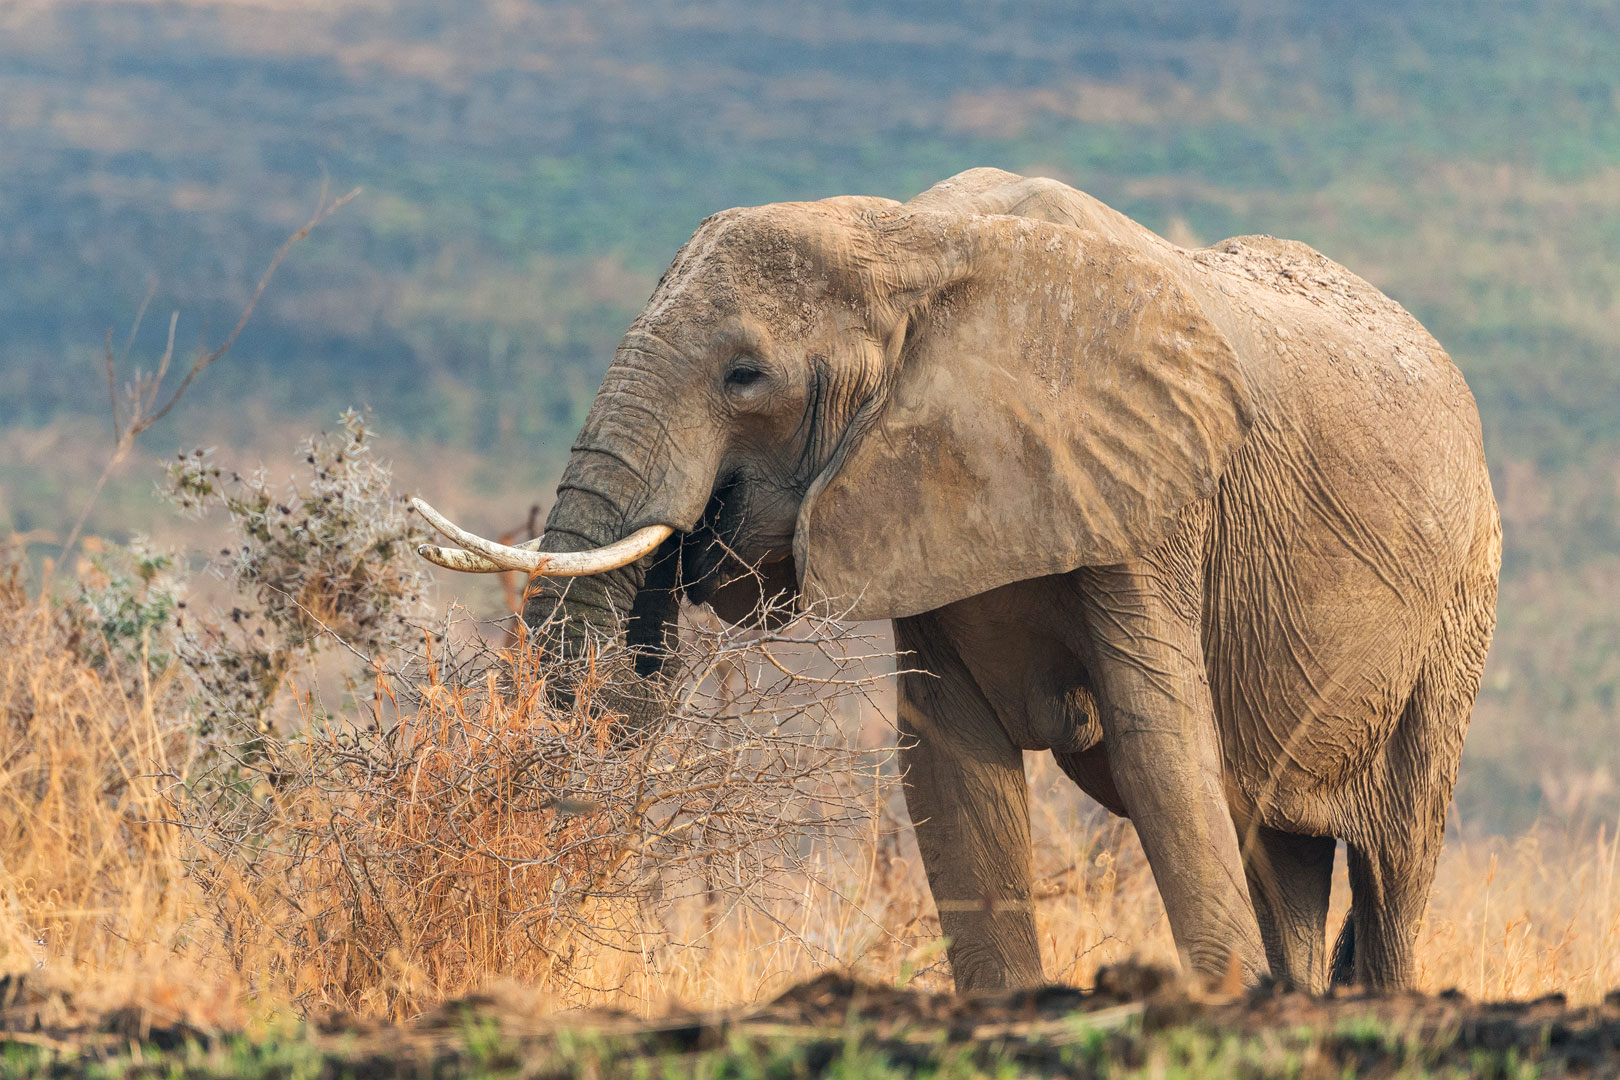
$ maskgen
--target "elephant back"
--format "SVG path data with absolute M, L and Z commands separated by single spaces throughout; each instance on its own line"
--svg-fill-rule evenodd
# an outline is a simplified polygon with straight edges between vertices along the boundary
M 1022 176 L 995 168 L 974 168 L 939 182 L 906 203 L 906 208 L 983 215 L 1004 215 L 1030 218 L 1093 232 L 1161 263 L 1181 250 L 1165 238 L 1090 195 L 1052 178 Z

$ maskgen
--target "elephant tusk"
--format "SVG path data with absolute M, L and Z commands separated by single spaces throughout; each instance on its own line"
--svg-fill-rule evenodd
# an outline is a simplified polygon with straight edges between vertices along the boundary
M 426 560 L 447 569 L 467 573 L 493 573 L 506 572 L 508 568 L 502 566 L 481 555 L 457 548 L 424 544 L 417 547 L 417 553 Z
M 409 503 L 433 528 L 466 550 L 457 550 L 425 545 L 418 548 L 419 555 L 435 564 L 458 571 L 484 573 L 510 570 L 545 576 L 573 577 L 594 575 L 625 566 L 649 554 L 675 531 L 664 525 L 647 526 L 618 541 L 600 548 L 578 552 L 542 553 L 537 550 L 543 538 L 536 538 L 517 546 L 504 545 L 484 538 L 460 528 L 422 500 L 412 497 Z

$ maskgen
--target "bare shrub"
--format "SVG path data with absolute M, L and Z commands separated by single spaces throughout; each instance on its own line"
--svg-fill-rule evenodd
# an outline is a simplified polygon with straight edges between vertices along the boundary
M 790 876 L 797 893 L 818 847 L 854 833 L 869 815 L 881 762 L 842 741 L 836 719 L 845 699 L 871 693 L 887 660 L 866 637 L 828 617 L 762 610 L 760 622 L 794 627 L 767 635 L 689 617 L 667 679 L 648 684 L 665 721 L 628 743 L 613 683 L 633 667 L 626 647 L 605 640 L 583 657 L 546 656 L 521 627 L 498 649 L 466 620 L 419 626 L 425 577 L 412 549 L 418 537 L 358 415 L 348 413 L 341 437 L 312 439 L 303 450 L 307 481 L 275 488 L 262 468 L 247 479 L 221 469 L 205 451 L 179 456 L 165 490 L 184 513 L 223 512 L 236 539 L 210 562 L 232 599 L 210 611 L 184 611 L 171 634 L 176 667 L 191 683 L 209 753 L 188 775 L 172 774 L 173 818 L 186 826 L 193 879 L 203 884 L 234 967 L 253 984 L 308 1002 L 401 1016 L 498 974 L 584 992 L 578 958 L 600 947 L 646 952 L 668 943 L 655 909 L 699 892 L 713 909 L 766 911 Z M 370 668 L 366 695 L 355 678 L 330 707 L 313 688 L 322 670 L 355 671 L 357 658 Z M 278 701 L 298 706 L 296 721 L 277 726 L 266 720 Z M 281 688 L 298 684 L 303 695 L 288 703 Z
M 169 484 L 184 509 L 224 512 L 237 541 L 210 561 L 230 599 L 206 605 L 185 588 L 182 557 L 96 541 L 68 600 L 29 599 L 15 571 L 7 578 L 13 629 L 31 636 L 0 675 L 8 704 L 7 761 L 22 764 L 2 778 L 4 884 L 13 898 L 8 955 L 74 971 L 112 956 L 130 973 L 169 956 L 191 975 L 259 1001 L 401 1016 L 499 977 L 516 978 L 574 1002 L 634 993 L 609 956 L 640 957 L 640 972 L 725 946 L 725 928 L 755 917 L 799 942 L 818 964 L 838 963 L 838 950 L 801 931 L 809 895 L 834 896 L 829 854 L 861 848 L 886 803 L 885 755 L 849 737 L 892 664 L 883 644 L 826 616 L 760 612 L 780 632 L 742 630 L 689 610 L 667 680 L 656 683 L 666 721 L 629 742 L 609 679 L 631 667 L 626 647 L 608 642 L 573 660 L 544 656 L 517 621 L 498 631 L 457 615 L 430 627 L 412 622 L 423 581 L 386 467 L 374 461 L 363 425 L 350 415 L 342 435 L 307 445 L 308 482 L 276 488 L 259 472 L 245 480 L 216 467 L 206 453 L 184 455 Z M 354 676 L 330 707 L 317 686 L 335 666 Z M 686 935 L 670 916 L 700 909 L 703 932 Z M 87 848 L 97 857 L 54 867 L 49 854 Z M 64 822 L 56 842 L 25 831 L 38 822 Z M 49 762 L 28 765 L 42 723 Z M 12 869 L 36 868 L 40 876 L 19 889 Z M 265 724 L 273 706 L 295 722 Z M 52 657 L 29 673 L 20 657 Z
M 573 662 L 543 656 L 527 639 L 498 650 L 450 626 L 431 636 L 446 642 L 398 672 L 379 669 L 371 707 L 358 715 L 325 715 L 243 774 L 234 768 L 223 785 L 193 775 L 188 787 L 211 792 L 180 804 L 196 849 L 193 872 L 206 886 L 243 969 L 272 958 L 254 982 L 285 982 L 302 1002 L 401 1016 L 499 975 L 577 995 L 601 990 L 582 980 L 581 958 L 602 949 L 644 952 L 667 943 L 658 908 L 701 891 L 728 908 L 770 909 L 790 876 L 796 891 L 812 878 L 815 848 L 864 831 L 882 761 L 842 741 L 835 718 L 844 697 L 870 692 L 882 678 L 868 640 L 828 618 L 802 618 L 791 633 L 758 635 L 712 626 L 687 633 L 677 657 L 684 675 L 663 688 L 666 723 L 633 742 L 621 739 L 622 719 L 601 706 L 604 673 L 617 668 L 610 643 Z M 549 691 L 561 681 L 575 689 L 565 707 Z
M 339 645 L 365 662 L 385 657 L 420 638 L 414 622 L 426 615 L 426 575 L 413 550 L 424 534 L 407 516 L 401 498 L 392 491 L 392 470 L 373 454 L 375 439 L 361 415 L 351 409 L 341 416 L 342 432 L 309 437 L 298 451 L 307 478 L 276 485 L 262 466 L 247 477 L 220 468 L 206 449 L 181 454 L 170 465 L 161 493 L 183 513 L 196 519 L 216 510 L 225 516 L 234 542 L 207 562 L 207 569 L 224 583 L 230 602 L 210 612 L 195 611 L 177 621 L 174 649 L 195 684 L 204 733 L 230 732 L 247 741 L 269 730 L 269 714 L 292 672 L 313 677 L 312 663 L 323 646 Z

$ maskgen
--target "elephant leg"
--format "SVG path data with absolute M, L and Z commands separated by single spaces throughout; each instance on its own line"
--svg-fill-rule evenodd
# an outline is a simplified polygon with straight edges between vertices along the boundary
M 1235 963 L 1249 984 L 1266 975 L 1265 953 L 1249 892 L 1236 831 L 1226 797 L 1218 736 L 1198 629 L 1200 539 L 1183 534 L 1143 560 L 1082 572 L 1083 613 L 1091 640 L 1089 665 L 1101 693 L 1103 735 L 1116 789 L 1136 829 L 1162 897 L 1177 948 L 1194 971 L 1221 979 Z
M 927 615 L 895 621 L 896 648 L 907 654 L 902 665 L 919 671 L 899 677 L 898 710 L 905 797 L 931 890 L 948 944 L 948 954 L 958 991 L 1039 985 L 1043 975 L 1032 905 L 1032 858 L 1026 782 L 1021 752 L 1011 741 L 947 638 Z
M 1448 607 L 1388 746 L 1370 805 L 1376 810 L 1347 837 L 1352 898 L 1351 918 L 1340 941 L 1356 982 L 1382 991 L 1410 987 L 1416 975 L 1415 946 L 1433 885 L 1455 779 L 1494 624 L 1495 612 L 1495 578 L 1462 583 Z
M 1415 981 L 1415 945 L 1432 886 L 1439 852 L 1438 835 L 1433 844 L 1422 844 L 1419 851 L 1411 851 L 1410 835 L 1395 835 L 1370 842 L 1351 842 L 1348 846 L 1348 866 L 1352 897 L 1352 911 L 1341 941 L 1355 983 L 1380 991 L 1409 988 Z M 1335 963 L 1335 982 L 1346 981 Z
M 1336 847 L 1336 838 L 1298 835 L 1260 826 L 1251 833 L 1245 846 L 1245 864 L 1249 889 L 1273 978 L 1310 993 L 1321 993 L 1327 989 L 1329 975 L 1326 948 L 1326 925 Z
M 1380 785 L 1383 812 L 1348 839 L 1348 866 L 1352 900 L 1350 919 L 1343 932 L 1335 965 L 1335 983 L 1350 981 L 1379 990 L 1410 988 L 1415 978 L 1415 947 L 1436 871 L 1463 732 L 1453 724 L 1456 754 L 1432 742 L 1435 703 L 1424 676 L 1406 706 L 1390 754 L 1396 762 Z M 1435 751 L 1451 762 L 1435 761 Z

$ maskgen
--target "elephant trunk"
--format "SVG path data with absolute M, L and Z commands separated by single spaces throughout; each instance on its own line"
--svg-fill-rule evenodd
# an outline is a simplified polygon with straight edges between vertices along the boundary
M 536 576 L 532 579 L 523 612 L 525 622 L 533 629 L 551 628 L 571 645 L 593 638 L 619 639 L 646 579 L 651 559 L 644 557 L 594 575 L 579 577 Z M 621 476 L 628 470 L 613 458 L 576 449 L 548 518 L 539 551 L 549 554 L 588 551 L 603 548 L 622 539 L 621 525 L 626 514 L 613 493 L 641 485 L 638 478 Z
M 661 339 L 632 329 L 619 350 L 569 458 L 542 538 L 514 547 L 498 545 L 460 530 L 422 503 L 416 506 L 440 532 L 463 545 L 461 549 L 422 547 L 423 557 L 457 571 L 533 570 L 522 618 L 551 654 L 578 657 L 599 644 L 622 643 L 630 646 L 636 658 L 632 670 L 612 672 L 602 689 L 637 727 L 654 720 L 661 689 L 659 679 L 673 639 L 680 548 L 686 533 L 697 526 L 714 490 L 721 444 L 697 424 L 673 428 L 659 419 L 678 395 L 669 382 L 671 366 Z
M 545 554 L 604 549 L 637 535 L 658 537 L 659 543 L 644 555 L 595 575 L 575 577 L 534 576 L 523 609 L 524 622 L 543 635 L 546 648 L 574 656 L 606 641 L 627 644 L 635 660 L 630 670 L 614 670 L 598 694 L 607 693 L 609 707 L 624 714 L 632 731 L 656 724 L 664 696 L 664 665 L 675 640 L 681 544 L 686 531 L 696 526 L 713 488 L 714 469 L 704 452 L 671 446 L 667 429 L 635 423 L 648 415 L 648 404 L 639 400 L 652 381 L 646 372 L 625 371 L 625 364 L 615 363 L 575 445 L 562 478 L 538 549 Z
M 677 601 L 672 576 L 664 570 L 677 562 L 665 552 L 656 552 L 617 568 L 590 577 L 536 577 L 531 580 L 523 611 L 524 622 L 540 636 L 540 644 L 550 655 L 579 658 L 591 650 L 622 644 L 630 647 L 633 663 L 596 665 L 606 679 L 594 690 L 595 699 L 609 711 L 623 716 L 627 734 L 652 730 L 660 720 L 665 697 L 664 662 L 672 645 Z M 564 487 L 550 513 L 541 546 L 543 552 L 571 552 L 598 548 L 616 540 L 614 523 L 620 516 L 603 495 L 575 487 Z M 570 705 L 578 687 L 557 685 L 560 705 Z M 665 546 L 679 545 L 676 538 Z

